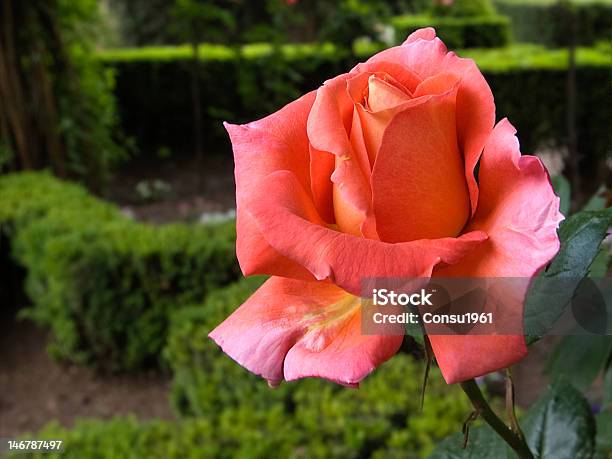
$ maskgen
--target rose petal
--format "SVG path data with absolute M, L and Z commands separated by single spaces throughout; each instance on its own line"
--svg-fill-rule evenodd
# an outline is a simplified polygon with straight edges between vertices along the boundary
M 285 359 L 284 370 L 285 378 L 289 381 L 307 377 L 318 377 L 328 379 L 349 386 L 354 386 L 377 367 L 397 353 L 403 341 L 403 335 L 363 335 L 361 328 L 361 309 L 357 308 L 354 312 L 341 323 L 334 331 L 334 335 L 322 341 L 320 346 L 313 346 L 311 342 L 314 338 L 307 335 L 289 350 Z
M 370 62 L 360 63 L 353 68 L 349 74 L 354 77 L 364 74 L 368 75 L 380 73 L 383 73 L 390 76 L 394 79 L 410 94 L 411 94 L 422 80 L 418 75 L 404 65 L 401 61 L 398 62 L 379 60 L 374 63 Z
M 458 144 L 464 157 L 466 178 L 468 182 L 472 212 L 475 213 L 478 197 L 478 188 L 474 175 L 474 169 L 495 123 L 495 106 L 491 90 L 486 81 L 473 60 L 460 58 L 454 52 L 448 52 L 442 41 L 435 37 L 432 28 L 418 30 L 412 34 L 403 45 L 387 49 L 377 54 L 368 60 L 364 68 L 374 72 L 379 66 L 386 66 L 390 62 L 400 63 L 423 80 L 441 73 L 454 73 L 461 78 L 457 95 L 457 110 L 456 115 Z M 393 77 L 398 78 L 392 71 L 386 69 Z
M 505 118 L 497 124 L 484 150 L 479 171 L 480 196 L 479 205 L 473 220 L 468 227 L 469 231 L 481 230 L 489 234 L 489 239 L 455 265 L 434 271 L 434 276 L 452 277 L 519 278 L 529 279 L 542 269 L 554 256 L 560 247 L 556 230 L 563 217 L 559 212 L 559 199 L 555 196 L 546 171 L 538 158 L 531 156 L 521 156 L 515 129 Z M 433 349 L 446 381 L 452 383 L 472 378 L 512 365 L 524 357 L 527 352 L 523 334 L 500 336 L 430 336 Z M 526 281 L 521 292 L 516 292 L 520 301 L 515 302 L 521 316 L 527 285 Z
M 276 277 L 272 277 L 262 287 L 209 335 L 224 351 L 245 368 L 267 379 L 274 386 L 284 379 L 291 380 L 311 376 L 323 377 L 346 385 L 355 385 L 376 367 L 396 353 L 402 341 L 402 336 L 361 336 L 359 313 L 360 300 L 331 284 L 318 282 L 305 282 Z
M 258 224 L 260 230 L 270 245 L 280 253 L 308 269 L 317 280 L 329 279 L 337 285 L 350 293 L 359 295 L 361 281 L 366 278 L 377 277 L 428 277 L 434 266 L 439 263 L 454 264 L 486 239 L 486 235 L 479 231 L 467 233 L 458 238 L 413 241 L 399 244 L 391 244 L 340 233 L 325 226 L 322 220 L 316 221 L 317 213 L 311 200 L 296 178 L 288 171 L 278 171 L 265 178 L 254 192 L 249 207 Z
M 460 79 L 456 74 L 445 72 L 429 77 L 421 82 L 416 89 L 413 96 L 414 98 L 430 95 L 441 95 L 452 89 L 460 83 Z
M 342 232 L 358 236 L 362 236 L 362 224 L 371 213 L 371 192 L 367 180 L 363 175 L 356 160 L 351 157 L 340 157 L 336 156 L 336 165 L 335 170 L 332 176 L 333 188 L 333 195 L 334 211 L 337 225 Z
M 317 149 L 334 155 L 334 171 L 331 176 L 332 192 L 329 196 L 333 201 L 334 221 L 343 232 L 365 237 L 376 237 L 371 206 L 371 192 L 369 183 L 370 167 L 358 122 L 353 115 L 353 101 L 348 92 L 352 90 L 360 93 L 367 88 L 367 75 L 359 75 L 363 82 L 353 82 L 345 75 L 328 82 L 318 90 L 317 97 L 308 121 L 308 131 L 310 136 L 311 150 Z M 344 123 L 349 121 L 353 124 L 346 129 Z
M 413 99 L 410 91 L 388 74 L 384 72 L 371 73 L 365 72 L 357 74 L 347 81 L 347 89 L 355 106 L 351 131 L 351 143 L 354 147 L 354 151 L 365 176 L 369 182 L 371 174 L 371 170 L 376 158 L 384 132 L 392 118 L 398 113 L 410 106 L 422 103 L 423 99 Z M 359 142 L 354 141 L 359 138 Z M 359 148 L 355 148 L 357 144 Z
M 463 162 L 456 143 L 455 114 L 456 85 L 441 95 L 430 96 L 422 103 L 408 108 L 395 115 L 385 131 L 372 174 L 373 207 L 378 235 L 385 242 L 401 242 L 422 239 L 432 239 L 457 236 L 464 226 L 470 213 L 469 195 L 463 170 Z
M 427 40 L 433 40 L 436 36 L 435 28 L 430 27 L 422 28 L 417 30 L 410 34 L 403 44 L 409 44 L 420 39 Z
M 347 84 L 348 74 L 344 74 L 327 81 L 316 92 L 316 98 L 308 117 L 307 126 L 307 132 L 310 143 L 317 150 L 331 153 L 340 156 L 350 156 L 352 152 L 348 134 L 351 124 L 353 109 L 353 103 L 347 92 Z
M 335 168 L 335 155 L 327 152 L 317 150 L 311 146 L 309 148 L 310 156 L 311 189 L 315 205 L 320 215 L 328 223 L 335 224 L 333 193 L 333 185 L 331 177 Z
M 237 215 L 237 231 L 236 252 L 241 270 L 245 276 L 256 274 L 265 274 L 282 276 L 305 280 L 314 280 L 314 278 L 308 270 L 294 261 L 283 256 L 271 247 L 261 233 L 258 226 L 250 213 L 243 211 L 239 204 Z
M 243 274 L 248 275 L 262 272 L 312 280 L 311 275 L 301 266 L 281 255 L 267 244 L 249 214 L 245 198 L 249 196 L 252 189 L 261 178 L 276 170 L 290 170 L 303 186 L 310 188 L 310 160 L 308 154 L 308 141 L 306 133 L 306 123 L 308 114 L 315 98 L 316 93 L 312 92 L 291 103 L 272 115 L 246 125 L 233 125 L 225 122 L 225 126 L 231 139 L 234 153 L 237 207 L 237 255 Z
M 540 160 L 536 156 L 521 155 L 515 129 L 507 119 L 503 119 L 496 126 L 485 148 L 479 171 L 480 199 L 476 214 L 468 226 L 467 231 L 481 230 L 489 234 L 489 241 L 455 267 L 449 268 L 449 272 L 467 271 L 486 277 L 531 277 L 544 267 L 556 254 L 560 245 L 557 233 L 558 226 L 563 217 L 559 210 L 559 199 L 554 193 L 548 174 Z
M 368 78 L 368 86 L 369 92 L 367 101 L 369 110 L 375 112 L 392 108 L 397 106 L 405 102 L 410 99 L 410 94 L 398 87 L 397 83 L 387 81 L 387 79 L 373 74 Z

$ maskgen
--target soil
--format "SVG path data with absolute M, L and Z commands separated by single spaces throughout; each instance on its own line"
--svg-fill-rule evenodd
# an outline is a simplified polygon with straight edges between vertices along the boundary
M 29 432 L 35 432 L 54 419 L 64 426 L 72 426 L 77 418 L 94 418 L 107 419 L 115 416 L 131 414 L 140 419 L 158 418 L 172 419 L 173 415 L 168 398 L 170 383 L 169 377 L 158 373 L 127 376 L 105 376 L 96 374 L 89 369 L 72 365 L 63 365 L 54 361 L 45 351 L 47 337 L 45 332 L 28 321 L 1 320 L 0 329 L 0 425 L 0 437 L 14 437 Z
M 177 221 L 195 221 L 204 213 L 225 212 L 235 208 L 235 185 L 233 171 L 233 158 L 221 155 L 205 157 L 201 165 L 192 159 L 178 156 L 171 159 L 150 161 L 142 160 L 133 162 L 114 178 L 107 190 L 105 198 L 117 203 L 125 213 L 139 220 L 151 223 L 163 223 Z M 154 189 L 156 180 L 165 190 L 153 191 L 151 197 L 144 197 L 143 188 Z

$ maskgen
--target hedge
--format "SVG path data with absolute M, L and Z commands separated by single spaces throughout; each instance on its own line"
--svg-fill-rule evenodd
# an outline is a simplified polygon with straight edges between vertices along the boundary
M 238 408 L 227 408 L 216 417 L 170 421 L 156 420 L 141 422 L 132 417 L 116 418 L 108 421 L 92 420 L 79 420 L 71 430 L 54 423 L 50 424 L 41 431 L 26 438 L 63 439 L 63 453 L 34 453 L 12 454 L 10 458 L 55 459 L 199 459 L 204 458 L 227 459 L 246 458 L 250 459 L 327 458 L 351 459 L 355 458 L 391 459 L 395 458 L 410 459 L 426 457 L 432 448 L 421 445 L 440 441 L 442 433 L 459 431 L 462 423 L 470 410 L 463 396 L 456 389 L 444 391 L 438 389 L 436 396 L 441 405 L 436 410 L 427 406 L 422 414 L 411 403 L 396 407 L 396 411 L 411 408 L 412 412 L 402 412 L 393 426 L 385 426 L 385 430 L 402 424 L 401 416 L 411 422 L 410 428 L 394 429 L 394 433 L 381 439 L 379 424 L 389 423 L 389 418 L 375 418 L 380 414 L 378 406 L 387 404 L 386 399 L 397 398 L 395 392 L 402 389 L 402 384 L 390 388 L 380 384 L 380 389 L 392 390 L 391 395 L 374 390 L 360 401 L 370 403 L 369 409 L 358 409 L 355 404 L 341 409 L 328 419 L 329 411 L 338 411 L 338 403 L 327 399 L 329 391 L 324 391 L 323 401 L 331 406 L 325 412 L 311 413 L 310 426 L 306 430 L 298 418 L 301 413 L 291 413 L 273 407 L 266 411 L 255 412 Z M 417 374 L 390 375 L 389 384 L 397 382 L 400 376 L 418 378 Z M 358 413 L 368 411 L 367 417 L 352 419 L 339 417 Z M 403 399 L 419 399 L 418 394 L 403 394 Z M 340 389 L 348 393 L 364 392 L 365 390 Z M 314 403 L 309 408 L 313 412 L 322 407 Z M 403 370 L 415 370 L 414 366 Z M 342 436 L 336 434 L 344 429 Z
M 253 45 L 239 50 L 218 46 L 202 46 L 201 103 L 205 110 L 204 129 L 209 153 L 220 152 L 229 155 L 230 146 L 222 126 L 224 120 L 241 123 L 265 116 L 301 94 L 316 88 L 326 79 L 347 71 L 355 64 L 380 49 L 377 45 L 361 44 L 351 53 L 329 46 L 288 45 L 278 49 L 264 45 Z M 117 70 L 117 95 L 125 131 L 136 138 L 143 150 L 154 155 L 155 149 L 164 147 L 180 151 L 189 151 L 191 126 L 188 48 L 158 47 L 138 50 L 117 50 L 101 54 L 100 58 Z M 499 118 L 506 116 L 517 126 L 524 152 L 532 152 L 542 145 L 564 145 L 567 137 L 565 114 L 567 54 L 565 50 L 550 50 L 534 45 L 516 45 L 500 49 L 475 49 L 460 51 L 461 55 L 475 58 L 493 89 Z M 609 100 L 608 88 L 611 66 L 609 46 L 578 49 L 578 147 L 585 157 L 606 155 L 610 140 L 609 126 L 612 122 L 612 109 Z
M 173 317 L 168 345 L 164 353 L 173 373 L 172 401 L 178 413 L 189 418 L 205 419 L 220 427 L 239 426 L 244 430 L 236 433 L 236 447 L 240 448 L 234 457 L 244 457 L 257 443 L 268 444 L 275 449 L 267 449 L 261 457 L 323 457 L 355 458 L 424 457 L 443 436 L 457 430 L 470 410 L 468 401 L 456 386 L 446 386 L 437 369 L 433 369 L 425 400 L 425 411 L 420 413 L 420 392 L 424 366 L 408 354 L 398 354 L 365 379 L 358 390 L 348 389 L 319 379 L 311 379 L 282 384 L 272 391 L 264 380 L 248 372 L 226 355 L 207 337 L 208 333 L 247 298 L 263 282 L 262 278 L 246 279 L 212 293 L 202 305 L 180 310 Z M 282 426 L 281 430 L 263 432 L 273 420 L 261 422 L 259 417 L 272 416 L 275 426 Z
M 170 340 L 164 353 L 174 374 L 173 399 L 181 419 L 173 422 L 159 421 L 139 422 L 132 418 L 118 418 L 111 421 L 80 421 L 73 430 L 52 424 L 30 438 L 64 439 L 64 453 L 44 456 L 81 459 L 162 458 L 364 458 L 410 458 L 425 457 L 440 439 L 458 430 L 470 411 L 470 403 L 457 386 L 446 386 L 437 368 L 432 370 L 425 399 L 425 410 L 420 412 L 420 393 L 424 367 L 410 355 L 400 353 L 367 378 L 358 390 L 344 388 L 333 383 L 314 379 L 282 384 L 273 390 L 260 378 L 249 373 L 220 351 L 206 335 L 260 285 L 264 278 L 245 279 L 210 294 L 202 305 L 182 309 L 173 313 Z M 32 454 L 17 457 L 42 457 Z
M 511 27 L 514 38 L 519 42 L 540 43 L 549 46 L 561 46 L 566 45 L 571 33 L 568 26 L 568 19 L 563 17 L 564 12 L 560 9 L 559 2 L 554 0 L 496 0 L 497 10 L 511 19 Z M 590 45 L 600 40 L 610 41 L 612 37 L 612 2 L 608 0 L 576 0 L 569 2 L 574 15 L 577 33 L 576 38 L 578 43 L 584 45 Z
M 123 216 L 116 207 L 91 195 L 80 186 L 60 181 L 45 173 L 22 173 L 0 177 L 0 229 L 10 246 L 4 245 L 4 251 L 9 250 L 12 261 L 26 270 L 26 292 L 32 303 L 22 314 L 51 329 L 52 337 L 49 349 L 54 356 L 78 363 L 90 364 L 106 370 L 130 370 L 157 363 L 160 350 L 164 346 L 169 313 L 184 304 L 202 301 L 208 292 L 235 279 L 239 272 L 234 253 L 235 230 L 232 223 L 207 227 L 176 224 L 157 227 L 137 223 Z
M 510 21 L 504 16 L 493 15 L 470 17 L 433 17 L 422 15 L 405 15 L 392 18 L 391 23 L 395 32 L 396 42 L 401 43 L 411 33 L 420 28 L 431 26 L 436 28 L 437 34 L 450 49 L 473 48 L 493 48 L 505 46 L 509 43 L 511 38 L 510 27 Z
M 285 45 L 278 47 L 267 44 L 253 44 L 234 48 L 217 45 L 201 45 L 198 52 L 201 58 L 200 73 L 200 98 L 204 127 L 204 141 L 209 150 L 227 149 L 225 132 L 220 121 L 245 122 L 262 116 L 275 110 L 304 93 L 320 85 L 325 76 L 341 73 L 351 64 L 350 53 L 330 44 L 316 45 Z M 123 129 L 130 136 L 136 138 L 140 150 L 153 153 L 160 149 L 191 151 L 193 122 L 190 79 L 192 53 L 187 46 L 153 47 L 104 51 L 98 57 L 116 72 L 116 92 Z

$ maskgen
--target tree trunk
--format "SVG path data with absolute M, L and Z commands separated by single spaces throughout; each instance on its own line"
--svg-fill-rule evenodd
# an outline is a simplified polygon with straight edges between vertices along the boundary
M 0 146 L 12 150 L 15 156 L 14 167 L 18 169 L 33 169 L 49 164 L 58 175 L 66 175 L 65 155 L 59 130 L 59 118 L 53 80 L 50 71 L 53 63 L 62 52 L 54 41 L 47 38 L 56 26 L 57 4 L 52 0 L 32 0 L 25 2 L 10 0 L 2 0 L 0 14 Z

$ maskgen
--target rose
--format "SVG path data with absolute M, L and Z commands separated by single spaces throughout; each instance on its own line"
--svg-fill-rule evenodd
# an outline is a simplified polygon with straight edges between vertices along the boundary
M 249 299 L 209 335 L 225 352 L 246 368 L 273 383 L 310 376 L 321 377 L 352 386 L 398 351 L 403 336 L 366 336 L 361 334 L 359 298 L 361 280 L 370 277 L 532 277 L 557 253 L 559 245 L 556 229 L 561 218 L 558 199 L 553 193 L 546 170 L 537 157 L 521 156 L 513 127 L 505 118 L 494 127 L 495 107 L 490 88 L 472 60 L 457 57 L 427 28 L 411 34 L 403 45 L 382 52 L 262 120 L 239 126 L 226 124 L 233 145 L 237 191 L 237 255 L 244 275 L 259 273 L 273 276 Z M 526 356 L 524 336 L 480 336 L 430 336 L 432 348 L 448 384 L 507 367 Z M 522 315 L 522 299 L 516 307 Z M 474 172 L 479 161 L 477 181 Z

